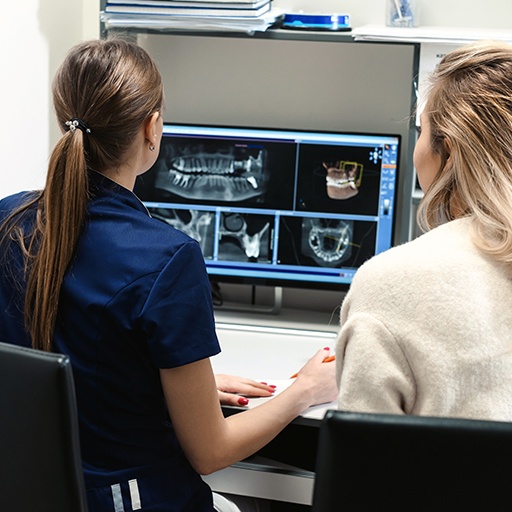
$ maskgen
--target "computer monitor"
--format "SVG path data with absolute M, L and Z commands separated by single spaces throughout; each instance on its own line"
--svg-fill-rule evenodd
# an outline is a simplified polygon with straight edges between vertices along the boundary
M 323 131 L 174 124 L 164 124 L 160 153 L 156 164 L 138 180 L 135 191 L 153 216 L 188 234 L 200 243 L 210 278 L 215 281 L 346 290 L 358 268 L 370 257 L 391 247 L 393 243 L 400 148 L 400 135 L 361 133 L 340 133 Z

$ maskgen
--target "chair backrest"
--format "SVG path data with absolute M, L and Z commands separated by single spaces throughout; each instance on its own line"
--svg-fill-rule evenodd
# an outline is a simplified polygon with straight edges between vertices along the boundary
M 512 463 L 512 423 L 412 416 L 354 413 L 328 410 L 321 425 L 318 450 L 312 512 L 355 511 L 359 512 L 379 510 L 409 511 L 500 510 L 512 510 L 512 476 L 507 467 Z
M 75 394 L 70 363 L 66 356 L 0 343 L 0 510 L 21 512 L 83 512 L 87 511 L 79 443 Z

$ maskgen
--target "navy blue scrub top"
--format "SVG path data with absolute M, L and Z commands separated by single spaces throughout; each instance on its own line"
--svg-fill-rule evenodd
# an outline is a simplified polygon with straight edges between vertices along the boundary
M 215 330 L 210 288 L 201 251 L 196 241 L 163 222 L 151 218 L 144 206 L 133 193 L 95 172 L 90 172 L 91 194 L 87 220 L 62 287 L 54 339 L 54 351 L 70 355 L 76 387 L 85 478 L 91 512 L 135 510 L 160 511 L 213 511 L 211 492 L 187 461 L 178 443 L 169 419 L 159 376 L 159 368 L 172 368 L 210 357 L 220 352 Z M 30 342 L 23 326 L 23 290 L 14 286 L 11 273 L 22 283 L 22 261 L 20 249 L 12 243 L 1 248 L 7 264 L 0 265 L 0 341 L 29 346 Z M 0 222 L 27 197 L 27 192 L 0 200 Z M 28 226 L 34 221 L 35 207 L 25 218 L 24 223 Z

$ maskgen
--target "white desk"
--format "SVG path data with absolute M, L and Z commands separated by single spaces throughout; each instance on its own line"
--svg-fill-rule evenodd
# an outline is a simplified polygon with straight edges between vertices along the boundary
M 217 332 L 223 352 L 211 360 L 215 372 L 232 374 L 276 384 L 278 389 L 289 381 L 289 377 L 302 367 L 305 362 L 318 350 L 327 346 L 334 348 L 337 330 L 337 326 L 329 325 L 329 319 L 319 317 L 321 321 L 304 321 L 309 315 L 304 316 L 299 313 L 294 320 L 293 315 L 280 318 L 269 315 L 249 317 L 230 315 L 217 315 Z M 308 505 L 311 503 L 314 481 L 314 473 L 309 470 L 274 460 L 266 452 L 266 457 L 256 456 L 204 478 L 215 491 Z M 296 428 L 304 428 L 308 435 L 315 436 L 319 425 L 327 409 L 336 407 L 335 403 L 310 408 L 281 433 L 281 444 L 287 444 L 287 429 Z M 251 399 L 248 407 L 255 407 L 267 399 Z

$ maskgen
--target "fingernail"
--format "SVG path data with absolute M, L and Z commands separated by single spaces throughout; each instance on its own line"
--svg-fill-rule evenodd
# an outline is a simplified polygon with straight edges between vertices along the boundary
M 269 387 L 273 388 L 274 389 L 278 386 L 274 385 L 270 385 Z
M 244 397 L 240 397 L 238 400 L 239 405 L 246 405 L 250 402 L 249 401 L 248 399 Z
M 265 382 L 260 382 L 262 383 L 260 384 L 267 385 L 267 383 Z
M 330 347 L 324 347 L 324 351 L 325 350 L 329 351 L 330 349 Z

